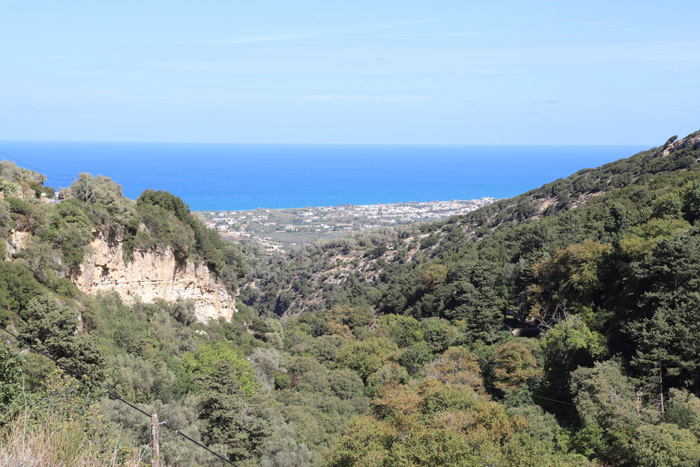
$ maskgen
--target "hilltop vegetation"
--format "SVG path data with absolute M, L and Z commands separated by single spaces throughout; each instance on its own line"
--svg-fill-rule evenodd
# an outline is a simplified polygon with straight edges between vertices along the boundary
M 448 221 L 412 229 L 378 231 L 295 251 L 286 258 L 261 258 L 254 268 L 253 280 L 242 289 L 242 298 L 251 306 L 294 322 L 310 315 L 328 322 L 336 309 L 366 310 L 370 317 L 394 315 L 413 318 L 423 325 L 442 322 L 440 336 L 448 342 L 423 354 L 414 367 L 422 369 L 452 345 L 465 346 L 478 356 L 491 396 L 515 408 L 536 407 L 556 416 L 560 428 L 572 436 L 559 446 L 605 463 L 645 465 L 639 456 L 641 438 L 653 428 L 668 430 L 693 430 L 687 423 L 668 425 L 673 410 L 683 410 L 689 420 L 695 420 L 700 361 L 695 352 L 700 335 L 695 312 L 698 242 L 698 220 L 700 136 L 696 133 L 677 142 L 673 137 L 664 146 L 594 169 L 585 170 L 512 199 L 502 201 Z M 526 340 L 542 373 L 517 400 L 497 389 L 492 357 L 511 337 L 503 329 L 503 318 L 515 318 L 538 326 L 544 333 L 539 340 Z M 599 406 L 599 397 L 607 390 L 618 394 L 625 409 Z M 580 386 L 583 375 L 602 375 L 597 386 Z M 607 418 L 628 417 L 625 427 L 609 425 Z M 405 369 L 408 356 L 421 355 L 417 346 L 401 360 Z M 695 453 L 697 438 L 687 437 L 690 452 Z M 684 431 L 672 436 L 690 435 Z
M 203 385 L 194 381 L 205 372 L 196 358 L 206 353 L 194 331 L 203 327 L 196 323 L 192 302 L 167 303 L 161 300 L 149 305 L 138 302 L 129 309 L 115 294 L 92 297 L 82 294 L 70 280 L 96 236 L 123 245 L 125 261 L 137 250 L 172 251 L 178 261 L 203 262 L 235 294 L 238 280 L 246 274 L 243 259 L 236 245 L 226 243 L 196 220 L 182 200 L 166 192 L 145 191 L 135 202 L 123 197 L 120 186 L 107 177 L 83 174 L 61 195 L 66 197 L 58 204 L 50 204 L 47 198 L 54 194 L 42 187 L 45 177 L 4 162 L 0 165 L 4 198 L 0 202 L 0 251 L 5 261 L 0 262 L 0 324 L 61 363 L 134 402 L 168 404 L 181 407 L 189 394 L 204 394 Z M 44 439 L 63 416 L 75 421 L 64 435 L 82 438 L 81 430 L 90 430 L 101 420 L 124 416 L 122 407 L 112 407 L 105 400 L 100 411 L 95 407 L 105 395 L 87 386 L 75 388 L 52 373 L 56 367 L 36 354 L 23 351 L 9 335 L 2 334 L 0 381 L 1 427 L 4 431 L 0 462 L 23 462 L 27 453 L 10 451 L 19 448 L 27 441 L 14 437 L 14 427 L 21 426 L 41 452 L 59 450 L 57 459 L 61 459 L 60 446 Z M 90 462 L 100 466 L 113 456 L 115 445 L 125 444 L 127 450 L 114 461 L 129 463 L 138 458 L 138 446 L 148 444 L 148 430 L 137 423 L 130 424 L 124 437 L 118 437 L 119 423 L 109 424 L 114 430 L 95 434 L 95 449 L 86 457 L 77 451 L 60 461 L 68 464 Z M 252 369 L 236 345 L 224 351 L 215 346 L 207 365 L 230 362 L 227 368 L 240 381 L 248 371 L 248 386 L 241 384 L 243 394 L 249 395 L 254 384 Z M 71 403 L 60 410 L 47 410 L 42 401 L 51 399 L 58 390 L 58 400 L 66 399 Z M 183 446 L 170 455 L 187 463 L 207 462 L 196 454 L 182 454 Z M 184 421 L 173 425 L 184 428 L 190 424 L 188 416 L 180 415 Z M 199 400 L 191 402 L 191 410 L 198 414 L 201 409 Z M 9 242 L 10 234 L 24 240 Z M 13 248 L 21 242 L 25 248 Z
M 524 194 L 442 222 L 410 228 L 377 230 L 270 256 L 250 245 L 242 246 L 248 274 L 242 279 L 243 263 L 236 249 L 199 225 L 181 200 L 167 193 L 147 191 L 134 203 L 124 198 L 112 180 L 84 175 L 71 189 L 74 198 L 52 207 L 31 199 L 6 197 L 0 205 L 1 226 L 32 232 L 31 253 L 17 252 L 13 262 L 0 262 L 2 324 L 104 386 L 241 465 L 287 466 L 450 465 L 481 466 L 600 465 L 693 466 L 700 460 L 700 326 L 697 317 L 700 270 L 700 133 L 595 169 L 587 169 Z M 98 416 L 108 431 L 92 433 L 90 457 L 126 465 L 147 451 L 150 420 L 86 386 L 66 384 L 65 377 L 52 375 L 53 365 L 5 340 L 0 365 L 0 461 L 13 453 L 11 427 L 26 419 L 35 433 L 43 433 L 58 416 L 73 420 L 72 433 L 88 433 Z M 231 322 L 196 323 L 189 301 L 123 304 L 115 293 L 85 298 L 65 277 L 94 235 L 125 240 L 127 254 L 140 248 L 170 248 L 181 258 L 198 257 L 233 287 L 239 278 L 242 304 Z M 215 465 L 211 456 L 164 429 L 161 449 L 166 465 Z M 64 412 L 39 410 L 26 414 L 24 398 L 40 407 L 59 396 L 67 401 Z M 504 326 L 504 322 L 540 336 L 535 338 L 518 337 Z

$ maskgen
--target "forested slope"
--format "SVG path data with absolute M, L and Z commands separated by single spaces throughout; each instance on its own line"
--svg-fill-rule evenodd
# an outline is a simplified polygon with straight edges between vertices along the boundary
M 551 254 L 556 248 L 596 236 L 615 228 L 613 224 L 601 225 L 606 215 L 615 215 L 621 206 L 612 207 L 618 200 L 628 207 L 651 202 L 638 196 L 654 197 L 672 187 L 664 185 L 668 176 L 677 184 L 693 178 L 692 172 L 697 171 L 698 135 L 694 134 L 677 142 L 674 136 L 663 146 L 593 169 L 585 169 L 514 198 L 503 200 L 464 216 L 460 216 L 441 223 L 427 224 L 412 228 L 378 230 L 298 249 L 286 257 L 278 255 L 262 261 L 249 277 L 249 284 L 241 291 L 248 305 L 254 305 L 267 312 L 294 315 L 302 311 L 319 309 L 320 304 L 332 304 L 345 301 L 359 293 L 357 282 L 376 287 L 405 275 L 407 270 L 419 269 L 416 265 L 434 261 L 445 264 L 466 259 L 479 249 L 480 259 L 496 263 L 497 268 L 509 270 L 523 261 L 533 265 L 544 252 Z M 364 295 L 367 300 L 383 296 L 381 307 L 389 306 L 386 311 L 402 311 L 386 302 L 386 290 L 376 291 L 369 289 Z M 590 200 L 594 203 L 583 213 L 574 208 L 586 205 Z M 641 192 L 632 197 L 631 185 L 640 187 Z M 518 275 L 518 271 L 507 271 L 509 276 Z M 494 248 L 501 250 L 498 254 L 486 250 Z M 401 293 L 402 296 L 415 296 L 415 293 Z M 625 188 L 623 194 L 611 194 Z M 600 199 L 606 192 L 612 195 Z M 422 281 L 414 280 L 416 287 Z M 411 302 L 402 306 L 411 308 Z
M 656 429 L 669 431 L 669 440 L 688 435 L 690 458 L 697 455 L 696 422 L 700 374 L 698 308 L 698 220 L 700 193 L 700 133 L 681 139 L 671 138 L 665 145 L 594 169 L 587 169 L 524 194 L 445 222 L 412 229 L 372 232 L 295 251 L 287 257 L 260 258 L 251 283 L 245 286 L 241 295 L 249 305 L 267 313 L 277 313 L 293 322 L 310 321 L 312 335 L 329 321 L 351 326 L 360 316 L 370 323 L 373 317 L 397 315 L 420 323 L 423 339 L 406 346 L 398 361 L 411 373 L 454 344 L 464 345 L 479 355 L 482 371 L 492 395 L 518 407 L 528 398 L 556 416 L 574 435 L 575 451 L 611 464 L 640 463 L 642 438 Z M 543 335 L 538 341 L 515 341 L 534 348 L 541 374 L 520 403 L 508 399 L 516 395 L 497 390 L 494 356 L 509 339 L 504 331 L 504 318 L 516 318 L 539 327 Z M 600 397 L 611 390 L 620 403 L 603 408 Z M 441 336 L 442 346 L 432 347 L 429 336 Z M 630 418 L 620 426 L 613 418 Z
M 2 325 L 129 401 L 241 465 L 288 466 L 433 465 L 502 466 L 590 465 L 695 466 L 700 458 L 700 328 L 697 311 L 700 307 L 700 133 L 626 159 L 578 173 L 519 196 L 445 222 L 410 229 L 374 231 L 294 251 L 287 256 L 268 256 L 251 246 L 242 246 L 249 274 L 241 280 L 241 304 L 232 321 L 196 322 L 189 301 L 123 304 L 117 294 L 84 297 L 65 279 L 66 269 L 79 262 L 83 245 L 72 232 L 120 236 L 135 249 L 164 244 L 184 255 L 198 255 L 232 285 L 243 266 L 233 246 L 223 245 L 194 224 L 182 201 L 167 193 L 145 192 L 135 204 L 119 196 L 99 198 L 96 179 L 83 177 L 73 189 L 74 200 L 50 208 L 32 200 L 41 189 L 41 180 L 20 172 L 6 179 L 5 201 L 0 204 L 0 226 L 32 232 L 34 254 L 15 252 L 11 261 L 0 262 Z M 17 460 L 21 446 L 39 445 L 60 427 L 68 440 L 41 451 L 88 465 L 131 465 L 148 456 L 149 419 L 87 385 L 55 373 L 53 364 L 3 335 L 0 353 L 0 462 Z M 164 428 L 161 450 L 166 465 L 216 465 L 211 455 Z M 516 318 L 541 332 L 537 338 L 515 337 L 503 324 Z M 108 193 L 116 193 L 111 181 L 101 180 Z
M 203 383 L 194 381 L 202 374 L 194 367 L 208 348 L 198 346 L 209 339 L 196 319 L 193 301 L 178 300 L 170 303 L 160 300 L 147 304 L 137 301 L 128 308 L 115 293 L 102 293 L 94 297 L 83 294 L 71 281 L 91 251 L 91 244 L 96 237 L 121 248 L 124 262 L 131 263 L 138 252 L 172 252 L 178 261 L 202 264 L 235 295 L 238 281 L 245 273 L 245 265 L 236 245 L 224 243 L 215 232 L 207 230 L 180 199 L 166 192 L 146 191 L 135 201 L 123 197 L 121 187 L 107 177 L 84 174 L 62 193 L 60 203 L 49 203 L 54 189 L 42 186 L 47 178 L 3 160 L 0 166 L 0 325 L 7 330 L 0 337 L 0 465 L 104 465 L 114 457 L 116 463 L 134 463 L 140 456 L 138 446 L 149 442 L 148 420 L 123 420 L 131 415 L 129 408 L 102 398 L 106 395 L 88 384 L 81 385 L 55 373 L 56 365 L 18 342 L 11 333 L 98 385 L 145 407 L 173 406 L 173 425 L 200 440 L 208 434 L 194 427 L 201 410 L 196 403 L 184 404 L 188 393 L 204 394 Z M 239 348 L 234 345 L 207 361 L 211 366 L 222 360 L 231 363 L 228 371 L 239 376 L 243 388 L 246 373 L 250 388 L 255 384 L 252 369 Z M 200 463 L 207 462 L 206 452 L 197 453 L 183 440 L 165 433 L 164 442 L 171 445 L 167 458 Z M 232 326 L 221 319 L 221 327 Z M 219 324 L 212 322 L 208 328 L 213 329 Z

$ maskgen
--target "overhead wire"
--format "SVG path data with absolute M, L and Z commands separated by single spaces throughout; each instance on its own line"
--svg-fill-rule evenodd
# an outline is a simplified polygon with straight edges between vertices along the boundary
M 20 337 L 16 335 L 1 325 L 0 330 L 6 333 L 35 352 L 54 362 L 60 368 L 66 371 L 75 377 L 78 381 L 86 382 L 93 387 L 105 393 L 111 398 L 121 402 L 144 415 L 150 419 L 152 415 L 101 386 L 86 376 L 81 374 L 69 367 L 61 363 L 56 359 L 47 354 Z M 171 426 L 165 420 L 162 424 L 180 436 L 202 448 L 211 454 L 230 465 L 237 465 L 199 442 L 186 435 L 179 430 Z
M 562 401 L 545 397 L 532 395 L 531 397 L 559 403 L 574 406 L 576 406 L 576 404 L 564 401 Z
M 38 172 L 46 176 L 47 182 L 51 182 L 52 184 L 59 183 L 71 183 L 77 179 L 74 175 L 63 174 L 52 172 L 47 171 L 30 165 L 12 156 L 4 151 L 0 150 L 0 153 L 9 159 L 23 166 Z
M 71 179 L 73 178 L 73 175 L 56 173 L 46 171 L 42 169 L 29 165 L 24 162 L 17 159 L 12 156 L 1 150 L 0 149 L 0 154 L 4 155 L 13 161 L 34 170 L 38 171 L 43 174 L 48 174 L 66 178 Z
M 113 398 L 119 400 L 134 409 L 149 417 L 150 419 L 151 415 L 115 394 L 99 385 L 89 378 L 84 379 L 81 374 L 71 368 L 66 366 L 46 353 L 40 350 L 20 337 L 9 331 L 4 327 L 0 327 L 0 329 L 37 353 L 54 362 L 57 366 L 71 374 L 79 380 L 84 381 L 96 388 L 104 392 Z
M 89 378 L 85 378 L 76 371 L 62 364 L 55 359 L 5 328 L 0 326 L 0 329 L 31 349 L 35 352 L 53 361 L 56 365 L 70 373 L 79 380 L 87 382 L 92 386 L 102 391 L 108 395 L 113 399 L 117 400 L 125 404 L 135 410 L 150 418 L 151 415 L 117 395 L 99 385 Z M 209 448 L 203 444 L 186 435 L 179 430 L 171 426 L 167 421 L 163 421 L 162 424 L 175 433 L 196 445 L 204 449 L 221 460 L 231 465 L 235 464 Z M 530 397 L 573 406 L 577 405 L 569 402 L 554 399 L 540 396 L 533 395 Z
M 84 377 L 74 370 L 62 364 L 52 357 L 33 346 L 23 339 L 1 326 L 0 329 L 28 347 L 37 353 L 53 361 L 56 365 L 70 373 L 81 381 L 85 381 L 94 387 L 102 391 L 108 395 L 113 399 L 120 401 L 135 410 L 150 418 L 151 415 L 115 394 L 99 385 L 90 379 Z M 165 421 L 161 423 L 175 433 L 187 440 L 204 449 L 221 460 L 231 465 L 235 464 L 207 447 L 203 444 L 186 435 L 179 430 L 173 427 Z M 575 404 L 568 402 L 545 397 L 532 395 L 531 397 L 572 406 L 577 406 Z
M 90 385 L 106 393 L 110 398 L 120 401 L 135 410 L 150 418 L 152 416 L 138 407 L 99 385 L 89 378 L 85 378 L 76 371 L 71 368 L 64 365 L 52 357 L 3 327 L 0 327 L 0 329 L 35 352 L 54 362 L 60 368 L 68 372 L 81 381 L 85 381 Z M 73 181 L 76 177 L 66 174 L 61 174 L 47 171 L 27 164 L 0 150 L 0 154 L 17 163 L 46 175 L 53 175 L 58 177 L 48 177 L 46 178 L 55 181 Z M 180 436 L 189 441 L 204 449 L 221 460 L 231 465 L 235 464 L 207 447 L 203 444 L 186 435 L 165 421 L 162 424 Z

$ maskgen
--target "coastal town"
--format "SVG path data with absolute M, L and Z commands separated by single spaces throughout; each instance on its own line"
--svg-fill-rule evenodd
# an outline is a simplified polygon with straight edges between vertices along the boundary
M 498 200 L 494 198 L 487 197 L 479 199 L 423 202 L 409 202 L 393 204 L 349 205 L 287 209 L 270 209 L 260 208 L 250 211 L 204 211 L 200 212 L 209 228 L 215 229 L 225 238 L 235 241 L 257 241 L 269 252 L 284 251 L 286 247 L 308 243 L 315 240 L 335 238 L 357 231 L 422 222 L 432 222 L 464 214 Z

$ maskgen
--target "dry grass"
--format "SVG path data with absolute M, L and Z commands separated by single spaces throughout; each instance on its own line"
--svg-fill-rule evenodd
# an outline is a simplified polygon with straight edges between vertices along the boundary
M 73 419 L 59 419 L 52 414 L 38 421 L 33 419 L 26 410 L 22 415 L 17 417 L 0 431 L 0 465 L 7 467 L 40 467 L 79 466 L 83 467 L 102 466 L 134 466 L 143 465 L 139 455 L 131 450 L 120 447 L 119 440 L 112 441 L 102 433 L 85 431 L 88 427 L 84 421 Z
M 16 414 L 0 428 L 0 467 L 67 467 L 120 466 L 128 467 L 146 465 L 143 461 L 144 454 L 125 446 L 120 438 L 120 433 L 116 432 L 105 424 L 96 409 L 88 405 L 76 392 L 77 382 L 69 378 L 62 378 L 60 372 L 49 377 L 48 389 L 43 398 L 28 400 L 27 395 L 22 394 L 24 404 Z

